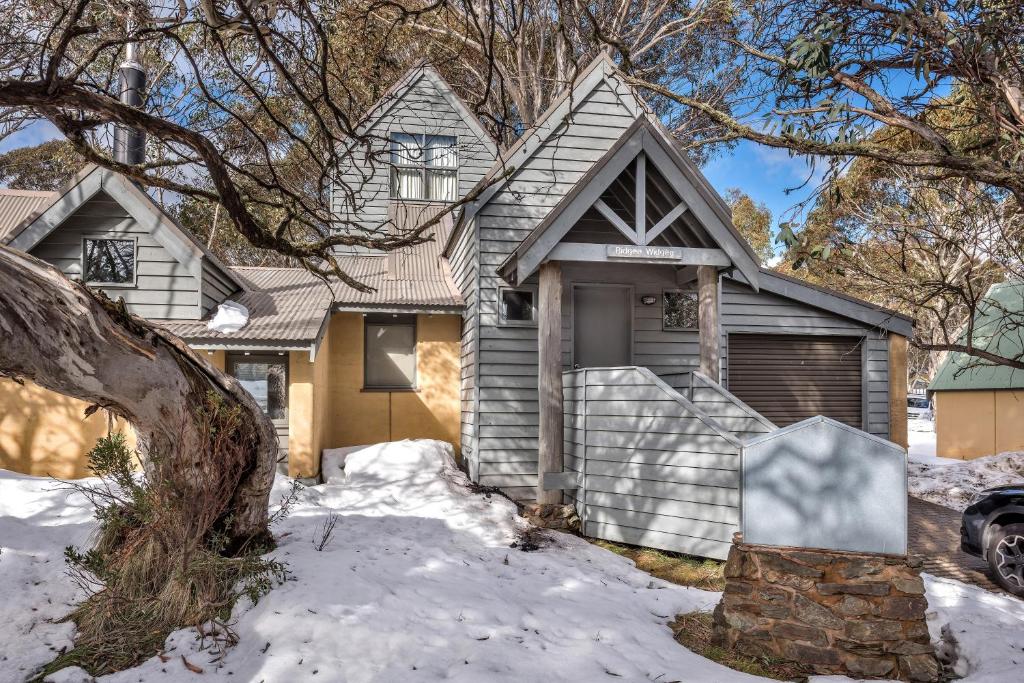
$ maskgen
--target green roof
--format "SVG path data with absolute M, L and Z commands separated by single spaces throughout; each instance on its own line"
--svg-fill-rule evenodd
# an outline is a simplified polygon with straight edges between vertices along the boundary
M 973 337 L 975 348 L 993 353 L 1007 359 L 1024 359 L 1024 282 L 1004 282 L 993 286 L 979 303 L 975 318 Z M 1024 389 L 1024 371 L 1001 365 L 994 365 L 989 361 L 961 353 L 949 353 L 929 387 L 932 391 L 957 390 L 1011 389 Z

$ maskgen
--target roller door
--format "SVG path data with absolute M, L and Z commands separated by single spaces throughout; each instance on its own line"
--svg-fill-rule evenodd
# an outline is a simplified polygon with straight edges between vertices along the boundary
M 858 428 L 862 426 L 862 338 L 845 336 L 780 335 L 766 334 L 730 334 L 728 340 L 728 387 L 731 392 L 777 425 L 785 426 L 816 415 L 824 415 Z

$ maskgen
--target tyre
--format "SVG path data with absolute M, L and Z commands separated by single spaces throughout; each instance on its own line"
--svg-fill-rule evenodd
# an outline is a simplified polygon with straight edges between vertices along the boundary
M 994 530 L 990 542 L 988 552 L 988 561 L 996 582 L 1007 591 L 1015 595 L 1024 597 L 1024 524 L 1016 523 Z

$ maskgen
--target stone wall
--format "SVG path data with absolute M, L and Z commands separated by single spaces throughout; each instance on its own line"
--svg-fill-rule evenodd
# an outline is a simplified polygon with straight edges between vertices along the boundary
M 759 546 L 734 542 L 725 568 L 726 588 L 713 618 L 715 643 L 754 656 L 767 656 L 802 663 L 815 673 L 892 678 L 913 681 L 935 681 L 940 671 L 926 626 L 924 586 L 915 562 L 899 556 Z

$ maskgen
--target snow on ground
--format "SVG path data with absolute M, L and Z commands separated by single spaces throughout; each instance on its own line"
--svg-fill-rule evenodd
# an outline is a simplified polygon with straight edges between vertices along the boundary
M 924 574 L 928 604 L 928 626 L 934 642 L 940 640 L 943 627 L 947 627 L 957 644 L 959 659 L 954 668 L 957 674 L 964 677 L 965 683 L 1004 683 L 1021 680 L 1024 667 L 1024 602 L 1009 596 L 993 593 L 971 585 Z
M 169 637 L 164 661 L 155 657 L 136 668 L 100 679 L 105 683 L 295 681 L 583 681 L 606 680 L 718 683 L 763 680 L 722 667 L 675 644 L 667 624 L 677 613 L 712 609 L 720 594 L 670 585 L 635 569 L 632 562 L 570 536 L 555 534 L 539 551 L 525 553 L 510 547 L 525 524 L 505 498 L 473 493 L 451 459 L 451 447 L 436 441 L 406 441 L 332 452 L 324 461 L 327 483 L 305 489 L 290 515 L 275 528 L 280 544 L 274 555 L 287 562 L 294 577 L 255 604 L 239 604 L 232 618 L 240 641 L 220 662 L 199 649 L 194 629 L 182 629 Z M 57 490 L 51 481 L 6 473 L 0 476 L 0 584 L 8 588 L 0 601 L 0 681 L 18 681 L 70 643 L 74 627 L 49 621 L 65 615 L 78 596 L 64 572 L 63 546 L 85 543 L 91 528 L 89 508 L 81 496 Z M 1024 623 L 1020 602 L 949 581 L 927 578 L 933 636 L 948 622 L 962 645 L 968 682 L 1001 681 L 1024 656 L 1020 649 Z M 312 544 L 317 531 L 333 513 L 339 516 L 333 539 L 321 553 Z M 279 476 L 272 500 L 275 504 L 289 489 L 291 480 Z M 56 680 L 79 683 L 81 672 L 65 669 Z M 181 656 L 204 673 L 189 672 Z
M 305 489 L 290 515 L 274 529 L 281 542 L 274 555 L 287 562 L 294 577 L 254 605 L 238 605 L 233 616 L 240 642 L 219 664 L 197 649 L 194 629 L 185 629 L 170 636 L 166 663 L 155 657 L 134 669 L 101 679 L 109 683 L 148 681 L 485 681 L 587 681 L 617 677 L 621 680 L 756 681 L 704 659 L 676 644 L 667 625 L 677 613 L 712 609 L 719 594 L 670 585 L 635 569 L 630 561 L 564 534 L 539 551 L 526 553 L 510 547 L 523 523 L 507 499 L 470 493 L 465 476 L 454 467 L 449 446 L 436 441 L 407 441 L 373 446 L 347 453 L 343 473 L 335 456 L 325 464 L 327 483 Z M 0 519 L 0 585 L 16 586 L 15 602 L 0 601 L 0 671 L 24 674 L 52 658 L 51 646 L 67 645 L 72 628 L 44 621 L 65 614 L 74 595 L 63 573 L 62 550 L 67 543 L 83 543 L 89 529 L 84 501 L 51 491 L 47 481 L 11 475 L 0 481 L 0 501 L 18 517 Z M 320 553 L 313 547 L 312 537 L 333 512 L 340 515 L 332 542 Z M 272 501 L 277 502 L 291 484 L 279 476 Z M 181 655 L 205 673 L 190 673 L 181 660 Z M 22 502 L 8 502 L 12 490 Z
M 908 465 L 908 486 L 911 495 L 960 511 L 968 506 L 972 497 L 978 492 L 993 487 L 1010 484 L 1018 484 L 1024 481 L 1024 452 L 1005 452 L 1000 454 L 968 460 L 942 458 L 912 458 Z
M 964 460 L 937 456 L 934 426 L 934 422 L 927 420 L 908 420 L 908 487 L 911 495 L 959 511 L 967 507 L 971 499 L 976 493 L 985 489 L 1007 484 L 1018 484 L 1024 481 L 1024 452 L 1008 452 L 971 460 Z
M 909 419 L 908 424 L 908 454 L 911 461 L 917 459 L 932 458 L 936 457 L 936 438 L 933 421 L 924 419 Z
M 6 683 L 23 679 L 31 670 L 53 658 L 58 651 L 71 646 L 74 627 L 71 623 L 56 624 L 51 621 L 64 617 L 81 596 L 65 572 L 63 552 L 66 545 L 84 545 L 93 527 L 91 510 L 83 495 L 60 490 L 58 483 L 50 479 L 29 477 L 0 470 L 0 584 L 3 588 L 0 598 L 0 681 Z

